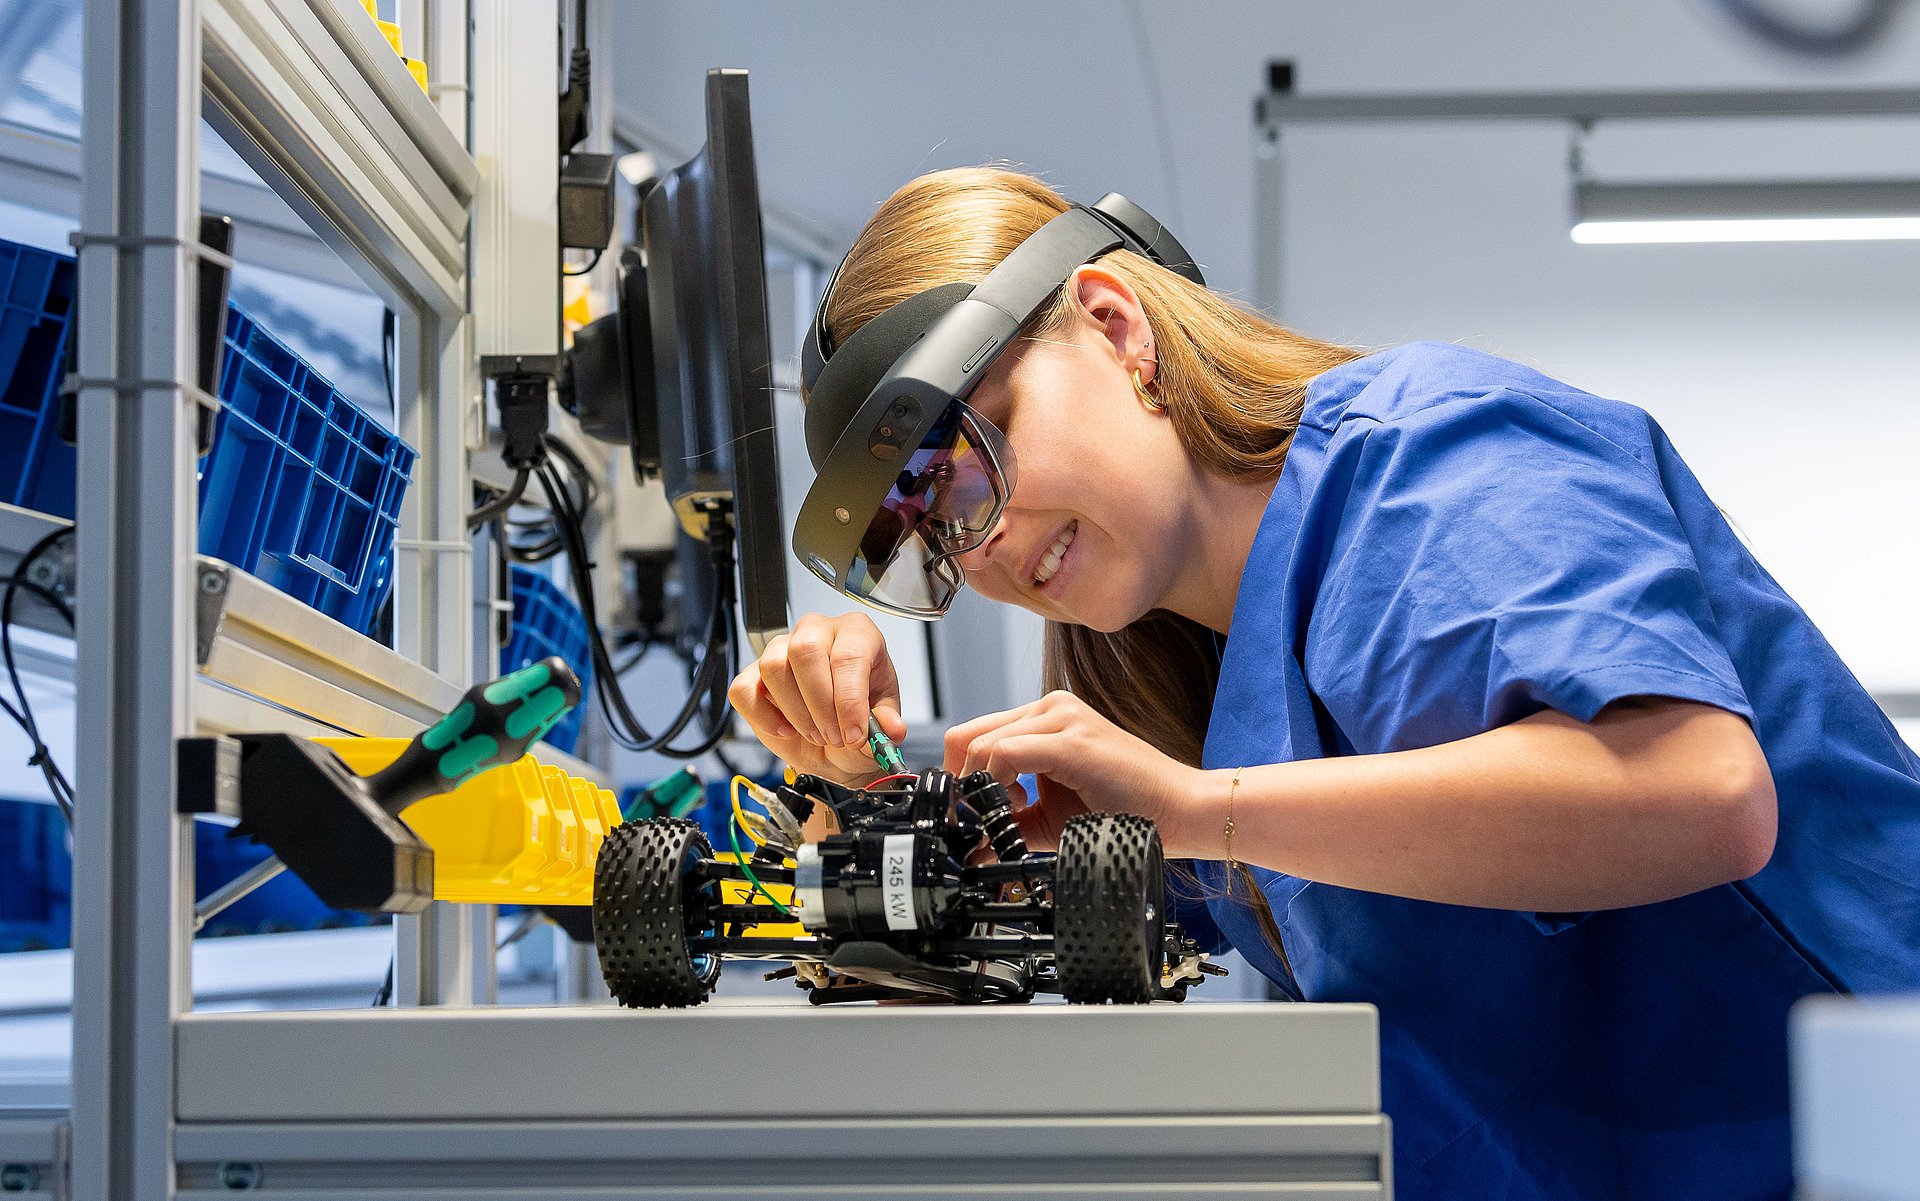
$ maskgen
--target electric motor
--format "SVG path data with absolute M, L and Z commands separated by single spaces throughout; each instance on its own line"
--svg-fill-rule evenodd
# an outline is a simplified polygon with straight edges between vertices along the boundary
M 796 855 L 795 894 L 804 927 L 843 938 L 880 939 L 905 932 L 935 930 L 960 898 L 960 870 L 939 837 L 922 833 L 854 832 L 829 836 L 819 843 L 802 846 Z

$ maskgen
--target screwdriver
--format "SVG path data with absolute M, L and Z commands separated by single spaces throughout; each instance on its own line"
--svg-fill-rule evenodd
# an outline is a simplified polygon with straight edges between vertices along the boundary
M 889 774 L 906 773 L 903 756 L 893 742 L 887 737 L 874 713 L 870 710 L 868 733 L 869 748 L 878 766 Z

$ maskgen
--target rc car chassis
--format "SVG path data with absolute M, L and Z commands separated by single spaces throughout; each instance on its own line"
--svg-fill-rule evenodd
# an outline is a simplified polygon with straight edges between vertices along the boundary
M 961 779 L 936 769 L 869 792 L 803 774 L 771 795 L 783 810 L 761 829 L 770 839 L 747 859 L 716 857 L 699 825 L 678 817 L 629 822 L 609 831 L 598 856 L 593 907 L 594 936 L 606 984 L 616 1000 L 629 1007 L 684 1007 L 708 998 L 727 959 L 790 961 L 768 978 L 792 976 L 814 1004 L 917 996 L 966 1003 L 1027 1001 L 1037 992 L 1056 992 L 1077 1003 L 1177 1001 L 1206 974 L 1223 974 L 1165 914 L 1163 849 L 1152 822 L 1134 815 L 1094 813 L 1067 822 L 1057 854 L 1028 852 L 1003 788 L 983 771 Z M 838 829 L 815 842 L 800 842 L 797 830 L 824 804 Z M 775 902 L 789 888 L 793 902 Z

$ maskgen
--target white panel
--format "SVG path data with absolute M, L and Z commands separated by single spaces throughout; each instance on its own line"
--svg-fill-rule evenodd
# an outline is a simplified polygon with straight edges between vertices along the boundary
M 473 36 L 473 119 L 475 162 L 482 178 L 474 202 L 472 292 L 476 354 L 550 355 L 559 352 L 560 292 L 558 233 L 558 95 L 561 87 L 556 46 L 558 11 L 552 0 L 475 0 Z

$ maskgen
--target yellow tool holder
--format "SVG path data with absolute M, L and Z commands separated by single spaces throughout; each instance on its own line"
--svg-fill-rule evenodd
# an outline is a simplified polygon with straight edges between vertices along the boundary
M 410 74 L 424 93 L 428 92 L 426 66 L 423 61 L 407 58 L 404 53 L 401 27 L 398 23 L 382 20 L 378 16 L 378 6 L 375 0 L 362 0 L 362 6 L 374 22 L 393 50 L 402 60 Z
M 607 831 L 622 821 L 614 793 L 537 761 L 530 755 L 512 763 L 483 773 L 453 791 L 418 802 L 401 813 L 400 818 L 434 850 L 436 900 L 469 903 L 591 905 L 596 857 Z M 324 738 L 317 741 L 335 751 L 353 771 L 363 776 L 378 772 L 396 760 L 410 740 L 396 738 Z

